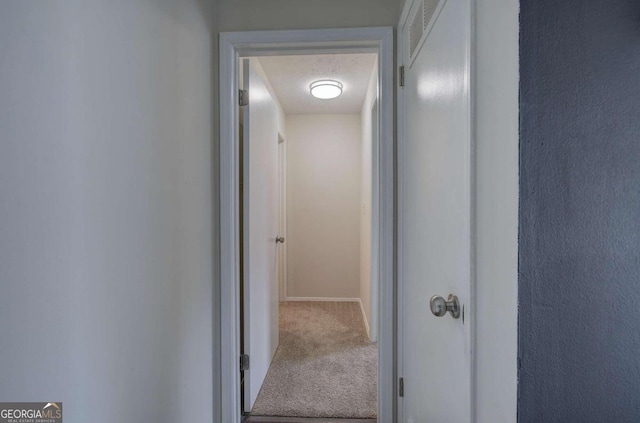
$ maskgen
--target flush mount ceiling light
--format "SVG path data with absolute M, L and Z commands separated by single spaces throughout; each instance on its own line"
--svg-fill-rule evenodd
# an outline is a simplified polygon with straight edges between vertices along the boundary
M 333 80 L 319 80 L 310 84 L 310 91 L 313 96 L 320 99 L 332 99 L 337 97 L 341 95 L 343 88 L 343 84 L 337 81 Z

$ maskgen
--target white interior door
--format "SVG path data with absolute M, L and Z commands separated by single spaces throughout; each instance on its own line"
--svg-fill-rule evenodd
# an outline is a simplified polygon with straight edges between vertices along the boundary
M 244 385 L 244 411 L 251 411 L 265 377 L 278 344 L 278 260 L 276 240 L 279 222 L 278 151 L 278 121 L 276 105 L 268 90 L 262 75 L 258 71 L 255 59 L 243 59 L 243 88 L 249 92 L 249 105 L 244 107 L 244 138 L 243 142 L 244 166 L 244 276 L 244 313 L 245 353 L 250 356 L 250 368 L 245 372 Z
M 402 61 L 405 67 L 405 86 L 402 93 L 402 113 L 400 119 L 403 134 L 400 147 L 400 247 L 399 268 L 401 280 L 401 367 L 399 371 L 404 383 L 404 395 L 400 400 L 401 419 L 405 422 L 467 423 L 471 422 L 471 333 L 470 329 L 471 242 L 471 177 L 470 46 L 470 0 L 449 0 L 429 1 L 413 0 L 407 20 L 401 26 Z M 449 313 L 437 318 L 430 308 L 430 297 L 438 295 L 447 300 L 450 293 L 459 298 L 460 317 L 455 318 Z

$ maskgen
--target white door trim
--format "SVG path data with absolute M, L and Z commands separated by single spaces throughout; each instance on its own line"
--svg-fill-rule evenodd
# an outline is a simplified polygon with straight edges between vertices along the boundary
M 369 338 L 373 341 L 377 342 L 378 338 L 379 318 L 379 311 L 376 305 L 379 304 L 379 267 L 376 265 L 379 261 L 379 256 L 380 250 L 371 248 L 370 261 L 371 259 L 370 280 L 370 298 L 369 302 L 370 314 L 370 321 L 367 320 L 366 315 L 363 310 Z M 371 220 L 370 224 L 371 228 L 371 246 L 378 245 L 379 227 L 380 221 L 379 217 L 380 209 L 380 185 L 377 183 L 372 183 L 371 198 Z M 379 180 L 379 150 L 380 142 L 372 144 L 371 153 L 371 158 L 372 162 L 371 171 L 371 181 L 375 181 Z M 370 115 L 372 115 L 373 107 L 377 107 L 377 114 L 376 121 L 380 122 L 380 107 L 379 96 L 377 95 L 368 109 Z M 394 227 L 394 234 L 398 227 Z M 396 171 L 394 175 L 398 175 Z M 395 326 L 396 331 L 398 326 Z
M 279 209 L 279 232 L 278 236 L 285 238 L 285 242 L 288 237 L 286 224 L 287 220 L 287 202 L 286 198 L 287 190 L 286 167 L 287 155 L 287 146 L 286 139 L 278 132 L 278 154 L 279 190 L 280 194 Z M 279 289 L 278 296 L 280 301 L 285 301 L 287 297 L 288 276 L 287 265 L 287 249 L 288 243 L 279 244 L 279 258 L 278 263 Z
M 373 51 L 379 54 L 378 66 L 380 86 L 379 99 L 380 121 L 379 144 L 379 224 L 374 226 L 374 230 L 379 230 L 378 239 L 379 258 L 378 269 L 379 280 L 378 375 L 378 421 L 383 422 L 395 422 L 396 386 L 395 345 L 395 279 L 394 176 L 394 54 L 393 27 L 375 27 L 369 28 L 237 32 L 220 33 L 220 254 L 220 381 L 214 387 L 214 392 L 220 394 L 219 422 L 240 423 L 239 350 L 239 279 L 238 230 L 238 91 L 237 62 L 239 57 L 275 54 L 316 54 L 322 52 L 352 52 Z

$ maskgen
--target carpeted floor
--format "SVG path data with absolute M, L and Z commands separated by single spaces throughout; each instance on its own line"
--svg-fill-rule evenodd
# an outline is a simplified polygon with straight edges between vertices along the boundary
M 286 302 L 280 304 L 280 343 L 251 414 L 258 416 L 324 417 L 347 418 L 375 418 L 377 413 L 377 345 L 368 340 L 359 304 L 348 302 Z

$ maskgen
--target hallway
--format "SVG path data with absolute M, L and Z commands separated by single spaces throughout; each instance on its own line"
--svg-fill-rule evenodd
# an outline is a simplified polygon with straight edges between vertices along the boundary
M 368 339 L 360 307 L 357 302 L 290 301 L 280 303 L 280 343 L 253 409 L 252 415 L 263 416 L 361 418 L 375 418 L 377 406 L 377 345 Z

